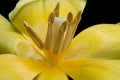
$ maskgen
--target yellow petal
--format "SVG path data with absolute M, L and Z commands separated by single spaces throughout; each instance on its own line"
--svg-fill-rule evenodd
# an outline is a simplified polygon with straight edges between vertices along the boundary
M 68 80 L 67 75 L 63 72 L 55 67 L 51 67 L 47 69 L 36 78 L 35 80 Z
M 85 30 L 76 36 L 73 40 L 69 48 L 68 49 L 67 51 L 66 49 L 66 56 L 64 57 L 69 58 L 74 58 L 87 57 L 102 58 L 106 58 L 110 59 L 112 58 L 116 59 L 120 59 L 120 25 L 110 24 L 100 24 L 93 26 Z
M 119 80 L 120 74 L 120 60 L 108 60 L 92 59 L 77 59 L 79 60 L 75 59 L 77 60 L 68 60 L 64 61 L 62 65 L 61 64 L 61 69 L 74 80 Z
M 48 23 L 48 18 L 50 13 L 53 12 L 58 2 L 60 3 L 60 17 L 64 17 L 66 18 L 69 12 L 72 12 L 74 16 L 75 15 L 76 15 L 78 11 L 83 11 L 83 10 L 85 6 L 86 0 L 82 1 L 84 0 L 74 0 L 76 1 L 69 0 L 53 0 L 55 1 L 51 0 L 30 0 L 26 1 L 28 0 L 23 1 L 25 0 L 20 0 L 17 5 L 15 9 L 11 12 L 9 16 L 11 21 L 15 26 L 16 28 L 22 32 L 27 33 L 24 26 L 23 22 L 25 21 L 29 23 L 32 27 L 33 26 L 34 29 L 38 35 L 39 35 L 43 42 L 45 41 L 46 34 Z
M 118 25 L 120 25 L 120 22 L 117 22 L 119 23 L 115 23 Z
M 19 0 L 18 2 L 20 3 L 17 3 L 15 9 L 14 7 L 14 11 L 11 11 L 9 15 L 10 20 L 15 17 L 20 8 L 25 5 L 35 0 Z
M 0 16 L 0 30 L 7 30 L 12 31 L 16 31 L 11 23 L 1 15 Z
M 70 5 L 73 5 L 76 9 L 77 10 L 79 11 L 80 10 L 83 12 L 84 9 L 86 4 L 87 0 L 66 0 L 68 1 L 72 4 Z M 64 1 L 65 1 L 65 0 L 64 0 Z
M 14 32 L 10 31 L 6 31 L 0 30 L 0 53 L 10 53 L 15 54 L 20 56 L 30 58 L 39 59 L 42 57 L 40 56 L 39 56 L 35 50 L 33 48 L 30 43 L 30 42 L 27 41 L 21 34 Z
M 18 57 L 14 55 L 8 54 L 2 54 L 4 55 L 0 55 L 0 80 L 32 80 L 40 73 L 45 69 L 47 64 L 45 63 L 47 62 L 41 61 L 36 61 L 28 59 L 23 59 L 25 58 Z
M 55 1 L 51 0 L 46 0 L 45 3 L 46 19 L 47 19 L 49 15 L 54 9 L 57 3 L 59 2 L 60 4 L 60 12 L 59 10 L 60 15 L 59 13 L 60 17 L 64 17 L 67 18 L 68 13 L 71 12 L 74 16 L 74 18 L 78 11 L 81 11 L 81 13 L 84 9 L 86 4 L 86 0 L 53 0 Z

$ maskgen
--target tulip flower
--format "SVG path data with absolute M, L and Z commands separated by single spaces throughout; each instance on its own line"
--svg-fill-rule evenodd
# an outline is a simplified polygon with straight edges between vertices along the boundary
M 84 30 L 74 37 L 75 32 L 80 21 L 82 13 L 86 4 L 86 0 L 19 0 L 14 10 L 9 14 L 10 22 L 0 15 L 0 80 L 67 80 L 71 79 L 76 80 L 119 80 L 120 72 L 120 24 L 98 24 L 90 27 Z

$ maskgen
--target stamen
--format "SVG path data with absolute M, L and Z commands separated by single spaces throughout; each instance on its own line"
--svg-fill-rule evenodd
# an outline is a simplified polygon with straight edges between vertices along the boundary
M 74 37 L 77 27 L 78 26 L 81 19 L 81 11 L 79 11 L 76 16 L 73 23 L 74 29 L 73 28 L 72 39 Z
M 70 29 L 74 26 L 71 26 L 71 25 L 73 21 L 73 14 L 70 12 L 67 17 L 68 27 L 68 28 L 65 39 L 64 43 L 63 50 L 67 48 L 69 46 L 71 39 L 71 34 L 73 30 L 74 29 Z
M 77 19 L 78 23 L 80 21 L 81 17 L 81 11 L 79 11 L 76 16 L 75 19 Z
M 72 13 L 69 13 L 67 18 L 68 24 L 68 29 L 66 35 L 66 37 L 64 43 L 63 50 L 67 48 L 70 44 L 72 39 L 73 38 L 78 25 L 81 18 L 81 12 L 79 11 L 76 16 L 73 22 L 73 17 Z M 71 19 L 71 20 L 70 21 L 70 19 Z
M 37 46 L 41 49 L 43 48 L 43 43 L 37 34 L 37 32 L 36 34 L 34 30 L 33 30 L 31 25 L 30 25 L 25 21 L 24 20 L 24 24 L 29 34 Z
M 50 49 L 52 42 L 52 26 L 54 22 L 54 13 L 51 13 L 49 16 L 48 23 L 48 27 L 46 39 L 44 47 L 48 50 L 50 50 Z
M 59 17 L 59 6 L 60 8 L 59 2 L 58 2 L 54 10 L 54 13 L 56 17 Z
M 37 53 L 37 54 L 41 55 L 39 56 L 41 57 L 45 60 L 46 60 L 45 55 L 42 50 L 41 51 L 37 45 L 36 45 L 32 39 L 23 33 L 22 33 L 24 37 L 28 40 L 33 47 Z
M 62 51 L 64 40 L 66 35 L 67 27 L 67 22 L 66 21 L 64 22 L 63 23 L 60 28 L 59 31 L 57 39 L 57 41 L 55 49 L 55 53 L 58 53 Z
M 67 48 L 69 45 L 71 41 L 72 37 L 71 35 L 72 31 L 71 27 L 73 27 L 71 25 L 73 21 L 73 14 L 70 12 L 69 11 L 67 18 L 68 25 L 68 29 L 66 35 L 66 37 L 64 43 L 63 50 Z

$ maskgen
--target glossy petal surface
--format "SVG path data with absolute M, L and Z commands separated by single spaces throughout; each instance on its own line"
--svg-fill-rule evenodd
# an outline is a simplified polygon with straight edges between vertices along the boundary
M 50 67 L 47 69 L 36 78 L 35 80 L 68 80 L 67 75 L 63 72 L 62 71 L 55 67 Z
M 99 24 L 94 26 L 93 26 L 83 31 L 76 36 L 73 40 L 70 46 L 66 52 L 66 56 L 64 57 L 69 58 L 79 58 L 90 57 L 99 58 L 114 59 L 120 59 L 120 34 L 119 36 L 120 32 L 120 27 L 119 25 L 111 24 Z
M 40 56 L 39 56 L 35 50 L 33 48 L 29 42 L 20 34 L 15 32 L 9 31 L 0 30 L 0 52 L 1 54 L 6 53 L 10 53 L 18 55 L 23 57 L 30 58 L 39 59 L 42 57 Z
M 0 55 L 0 79 L 3 80 L 32 80 L 40 73 L 45 69 L 47 64 L 45 63 L 47 62 L 41 61 L 36 61 L 28 59 L 24 59 L 20 57 L 18 57 L 14 55 L 8 54 L 3 54 L 5 55 Z
M 64 61 L 62 65 L 61 64 L 61 69 L 68 75 L 72 78 L 74 79 L 72 80 L 119 80 L 120 70 L 120 60 L 109 60 L 93 59 L 77 59 L 75 60 L 68 60 Z
M 7 30 L 12 31 L 16 31 L 11 23 L 1 15 L 0 16 L 0 30 Z

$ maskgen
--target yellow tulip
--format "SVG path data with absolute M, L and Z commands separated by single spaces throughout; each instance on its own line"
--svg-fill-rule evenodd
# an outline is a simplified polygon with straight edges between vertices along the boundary
M 11 23 L 6 20 L 3 16 L 0 16 L 0 54 L 0 80 L 69 80 L 69 78 L 76 80 L 119 80 L 120 72 L 120 35 L 120 25 L 114 24 L 100 24 L 92 26 L 86 29 L 80 33 L 75 37 L 73 37 L 74 35 L 80 20 L 81 20 L 81 15 L 84 9 L 87 0 L 30 0 L 19 0 L 15 8 L 9 15 Z

